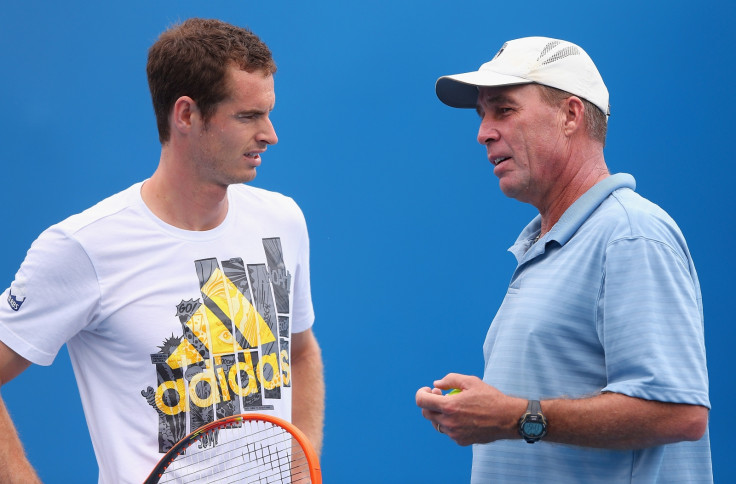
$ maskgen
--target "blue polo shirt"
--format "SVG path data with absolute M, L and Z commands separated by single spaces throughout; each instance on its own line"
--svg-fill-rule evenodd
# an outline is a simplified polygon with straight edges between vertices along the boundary
M 483 380 L 506 394 L 530 399 L 575 398 L 611 392 L 652 400 L 710 406 L 704 342 L 702 302 L 698 278 L 683 235 L 673 220 L 659 207 L 635 193 L 635 181 L 631 175 L 619 174 L 605 178 L 576 201 L 545 236 L 533 243 L 542 223 L 538 215 L 523 231 L 510 250 L 519 261 L 502 304 L 491 325 L 484 344 L 485 370 Z M 474 445 L 471 483 L 537 482 L 550 483 L 712 483 L 709 435 L 700 440 L 630 451 L 614 451 L 571 446 L 542 441 L 531 445 L 521 439 Z

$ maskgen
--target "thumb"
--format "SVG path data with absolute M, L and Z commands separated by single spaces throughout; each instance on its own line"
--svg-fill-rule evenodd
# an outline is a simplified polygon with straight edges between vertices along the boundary
M 455 389 L 462 390 L 468 386 L 467 384 L 468 380 L 474 378 L 470 376 L 454 373 L 450 373 L 441 379 L 434 382 L 434 387 L 444 390 L 450 390 Z

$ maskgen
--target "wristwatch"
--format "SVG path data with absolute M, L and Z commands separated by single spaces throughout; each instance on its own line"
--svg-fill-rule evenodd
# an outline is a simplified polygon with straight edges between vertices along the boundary
M 534 443 L 542 439 L 547 434 L 547 421 L 541 410 L 541 403 L 537 400 L 529 400 L 526 412 L 522 416 L 519 421 L 519 433 L 524 440 L 528 443 Z

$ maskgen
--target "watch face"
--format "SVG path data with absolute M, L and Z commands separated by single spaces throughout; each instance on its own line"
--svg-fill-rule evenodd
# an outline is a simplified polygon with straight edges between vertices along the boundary
M 544 427 L 542 423 L 536 422 L 530 422 L 528 421 L 523 424 L 523 430 L 526 435 L 534 436 L 542 434 Z

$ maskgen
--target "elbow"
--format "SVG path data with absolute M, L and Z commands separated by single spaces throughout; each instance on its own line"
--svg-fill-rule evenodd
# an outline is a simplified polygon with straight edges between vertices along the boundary
M 701 439 L 704 435 L 707 429 L 708 425 L 709 409 L 701 406 L 691 406 L 685 415 L 683 415 L 679 427 L 681 434 L 681 440 L 686 441 L 696 441 Z

